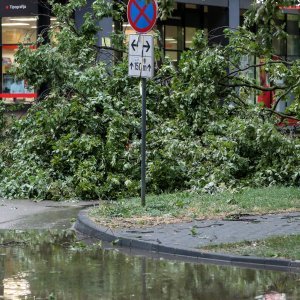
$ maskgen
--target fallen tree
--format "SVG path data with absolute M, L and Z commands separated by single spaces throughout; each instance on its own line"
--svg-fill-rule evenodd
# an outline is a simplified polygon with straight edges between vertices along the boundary
M 153 81 L 148 82 L 147 101 L 147 130 L 147 180 L 148 192 L 157 193 L 186 189 L 195 190 L 204 189 L 211 192 L 240 186 L 299 185 L 300 144 L 297 138 L 281 134 L 277 129 L 278 115 L 285 119 L 287 113 L 292 112 L 295 119 L 299 116 L 299 61 L 290 61 L 274 58 L 274 52 L 269 40 L 274 34 L 279 37 L 287 35 L 274 23 L 279 8 L 273 9 L 274 0 L 267 0 L 249 12 L 244 26 L 235 31 L 225 30 L 228 41 L 226 46 L 210 44 L 211 35 L 207 38 L 200 30 L 194 38 L 192 49 L 183 53 L 177 69 L 165 58 Z M 101 1 L 95 1 L 93 14 L 87 14 L 83 26 L 78 29 L 72 20 L 73 11 L 86 2 L 72 0 L 65 6 L 51 2 L 59 23 L 59 30 L 51 30 L 52 42 L 43 45 L 42 36 L 38 41 L 39 46 L 35 52 L 22 45 L 16 55 L 15 73 L 37 89 L 46 83 L 49 88 L 40 100 L 31 108 L 26 117 L 16 121 L 10 128 L 9 135 L 1 140 L 0 153 L 0 197 L 53 199 L 57 200 L 70 198 L 93 199 L 111 199 L 138 195 L 140 180 L 140 108 L 139 80 L 127 77 L 127 60 L 125 55 L 113 64 L 97 60 L 99 52 L 115 50 L 123 52 L 122 34 L 114 33 L 110 49 L 95 47 L 98 20 L 108 15 L 122 22 L 123 4 L 114 7 Z M 249 98 L 262 91 L 276 93 L 276 97 L 282 101 L 288 99 L 291 92 L 294 96 L 294 103 L 285 114 L 276 112 L 276 102 L 269 109 L 250 103 Z M 267 87 L 249 75 L 249 69 L 264 67 L 272 83 Z M 241 60 L 245 55 L 265 58 L 263 62 L 241 66 Z M 252 31 L 254 24 L 265 30 Z M 109 52 L 114 60 L 113 52 Z

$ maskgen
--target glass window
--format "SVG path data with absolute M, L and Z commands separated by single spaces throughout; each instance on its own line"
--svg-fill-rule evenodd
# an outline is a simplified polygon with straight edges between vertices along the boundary
M 295 15 L 289 14 L 287 16 L 287 25 L 286 23 L 288 36 L 287 39 L 287 57 L 291 56 L 290 59 L 297 58 L 300 56 L 300 42 L 299 37 L 300 33 L 299 26 L 299 15 Z
M 12 76 L 9 71 L 14 61 L 14 57 L 20 43 L 30 45 L 36 42 L 37 28 L 37 18 L 33 17 L 4 17 L 2 20 L 2 43 L 1 47 L 2 53 L 2 90 L 0 95 L 4 102 L 8 102 L 23 101 L 28 102 L 32 101 L 37 96 L 32 89 L 27 84 L 25 80 L 20 80 Z
M 50 20 L 50 24 L 51 34 L 50 32 L 49 36 L 51 43 L 56 44 L 57 40 L 56 39 L 56 33 L 59 33 L 60 29 L 59 24 L 59 22 L 58 22 L 56 17 L 51 17 Z
M 276 37 L 276 38 L 273 39 L 273 47 L 276 54 L 277 55 L 281 56 L 285 56 L 286 54 L 286 39 L 281 39 Z
M 291 35 L 293 36 L 288 36 L 287 41 L 287 55 L 290 56 L 299 57 L 300 55 L 300 43 L 299 36 L 297 36 Z
M 176 65 L 177 67 L 177 64 L 180 58 L 180 52 L 176 51 L 165 51 L 165 57 L 170 59 L 175 67 Z
M 183 50 L 182 44 L 183 36 L 182 31 L 182 27 L 178 26 L 170 26 L 166 25 L 165 28 L 165 49 L 179 50 Z
M 256 70 L 253 68 L 249 68 L 247 67 L 255 65 L 256 61 L 256 59 L 254 56 L 250 55 L 245 55 L 241 57 L 240 65 L 240 69 L 241 69 L 245 71 L 242 71 L 240 75 L 242 75 L 251 80 L 251 79 L 255 79 L 256 75 Z M 248 103 L 255 103 L 256 99 L 256 97 L 255 92 L 252 92 L 248 93 L 244 93 L 243 96 Z M 240 89 L 240 93 L 243 92 L 243 89 Z
M 34 43 L 36 40 L 37 18 L 33 17 L 6 17 L 2 19 L 2 44 L 9 44 L 30 43 Z
M 200 7 L 199 10 L 197 6 L 193 9 L 188 8 L 186 4 L 184 11 L 184 23 L 185 27 L 192 27 L 199 28 L 203 27 L 203 11 Z
M 178 20 L 174 21 L 169 19 L 165 22 L 163 29 L 164 35 L 164 45 L 165 55 L 172 59 L 171 60 L 175 62 L 179 60 L 180 54 L 183 50 L 191 48 L 193 38 L 197 30 L 204 28 L 204 19 L 203 15 L 204 7 L 199 5 L 191 4 L 180 4 L 178 11 Z
M 193 38 L 195 34 L 197 29 L 192 27 L 186 27 L 185 30 L 185 48 L 191 48 Z
M 197 5 L 195 4 L 185 4 L 185 7 L 188 9 L 197 9 Z
M 178 60 L 179 62 L 180 54 L 183 49 L 183 44 L 184 40 L 183 33 L 183 27 L 179 26 L 164 25 L 164 42 L 165 56 L 171 59 L 171 60 L 174 64 L 176 67 Z

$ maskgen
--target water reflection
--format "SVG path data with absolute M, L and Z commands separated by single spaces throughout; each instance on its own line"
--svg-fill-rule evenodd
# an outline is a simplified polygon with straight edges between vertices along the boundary
M 278 293 L 274 291 L 270 291 L 272 292 L 264 293 L 266 294 L 262 295 L 254 298 L 257 300 L 287 300 L 286 295 L 287 294 L 282 293 Z
M 114 250 L 104 250 L 97 247 L 90 247 L 86 248 L 80 243 L 76 242 L 75 236 L 69 232 L 37 232 L 7 232 L 0 234 L 0 244 L 5 245 L 0 247 L 0 298 L 9 299 L 78 299 L 114 299 L 118 300 L 139 299 L 147 300 L 158 299 L 199 299 L 203 300 L 222 299 L 254 299 L 273 300 L 300 299 L 300 274 L 244 269 L 230 267 L 189 263 L 176 261 L 160 260 L 143 257 L 126 255 Z M 15 292 L 14 298 L 8 298 Z
M 4 299 L 11 300 L 26 298 L 28 297 L 25 297 L 31 294 L 29 282 L 26 279 L 26 273 L 18 273 L 18 274 L 12 277 L 3 279 L 3 293 Z

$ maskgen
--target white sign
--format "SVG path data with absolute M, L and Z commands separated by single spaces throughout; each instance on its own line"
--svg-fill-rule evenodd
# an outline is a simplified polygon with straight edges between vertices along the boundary
M 154 44 L 152 35 L 147 35 L 141 34 L 139 35 L 135 34 L 129 36 L 129 54 L 128 61 L 129 59 L 128 70 L 128 74 L 133 77 L 152 78 L 154 75 Z
M 8 7 L 5 9 L 17 10 L 22 9 L 26 9 L 27 8 L 26 5 L 22 4 L 23 5 L 9 5 L 9 9 Z

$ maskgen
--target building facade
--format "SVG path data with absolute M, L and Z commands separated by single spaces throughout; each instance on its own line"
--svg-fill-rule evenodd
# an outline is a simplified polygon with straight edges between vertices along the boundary
M 176 0 L 175 7 L 171 17 L 164 21 L 158 21 L 156 27 L 161 32 L 163 45 L 164 55 L 167 56 L 176 63 L 180 57 L 180 53 L 190 47 L 193 36 L 197 30 L 202 29 L 210 35 L 214 43 L 224 43 L 224 38 L 221 33 L 225 27 L 235 28 L 240 25 L 244 13 L 250 6 L 253 0 Z M 109 35 L 114 29 L 114 25 L 112 19 L 106 19 L 99 25 L 104 29 L 99 38 L 99 45 L 109 46 Z M 82 24 L 84 14 L 89 11 L 93 0 L 88 0 L 86 7 L 76 12 L 75 17 L 78 27 Z M 135 33 L 127 22 L 122 23 L 124 33 L 127 35 Z
M 177 0 L 171 17 L 164 21 L 158 21 L 156 27 L 161 32 L 164 55 L 168 57 L 176 64 L 182 52 L 190 47 L 193 36 L 198 29 L 203 29 L 212 43 L 225 43 L 222 33 L 224 27 L 237 28 L 242 22 L 244 12 L 250 7 L 252 0 Z M 52 15 L 46 0 L 0 0 L 0 8 L 1 25 L 0 30 L 0 53 L 2 57 L 1 64 L 0 99 L 8 103 L 20 101 L 29 103 L 37 97 L 37 92 L 28 87 L 25 80 L 18 80 L 8 73 L 14 59 L 14 55 L 19 43 L 24 43 L 33 48 L 38 34 L 45 33 L 45 29 L 55 24 L 56 20 Z M 278 22 L 285 22 L 287 31 L 289 35 L 286 40 L 274 40 L 274 44 L 277 54 L 288 59 L 296 59 L 300 57 L 300 17 L 298 9 L 284 9 Z M 107 18 L 99 24 L 103 29 L 98 35 L 98 45 L 103 46 L 110 46 L 109 36 L 114 30 L 114 24 L 112 19 Z M 84 14 L 91 10 L 92 0 L 87 0 L 87 6 L 75 12 L 74 18 L 78 27 L 83 23 Z M 127 21 L 122 24 L 125 35 L 134 33 Z
M 46 1 L 42 0 L 1 0 L 0 3 L 0 54 L 2 58 L 1 60 L 0 87 L 0 101 L 3 101 L 7 103 L 12 103 L 21 101 L 25 103 L 31 103 L 37 96 L 37 91 L 32 90 L 27 84 L 25 80 L 20 80 L 12 76 L 9 71 L 15 59 L 15 53 L 20 43 L 30 46 L 34 49 L 38 34 L 44 34 L 47 40 L 46 34 L 46 29 L 50 26 L 54 25 L 56 21 L 55 17 L 51 17 L 51 11 Z

